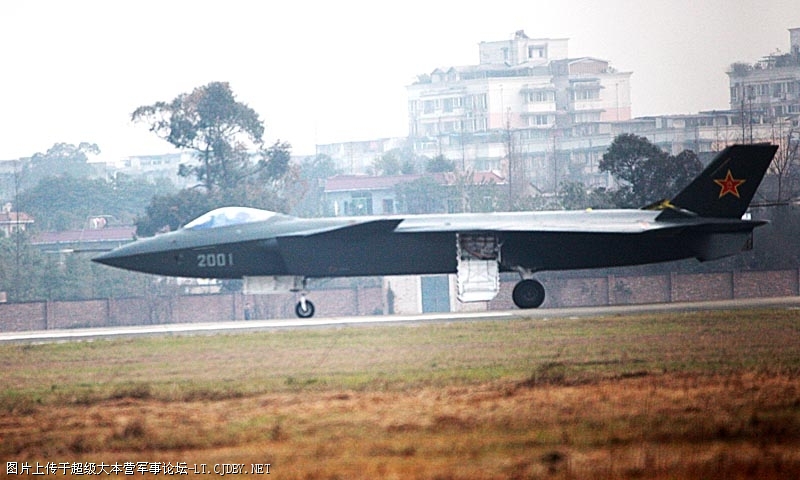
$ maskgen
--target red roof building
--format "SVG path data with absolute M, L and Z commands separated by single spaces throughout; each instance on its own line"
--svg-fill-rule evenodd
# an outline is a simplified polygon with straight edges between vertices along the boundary
M 40 232 L 33 236 L 31 244 L 46 250 L 109 250 L 134 240 L 136 232 L 136 227 L 132 225 L 124 226 L 108 226 L 100 228 L 90 228 L 79 230 L 71 230 L 55 232 Z
M 0 232 L 4 237 L 8 237 L 12 234 L 18 231 L 25 231 L 28 226 L 34 223 L 34 220 L 27 214 L 23 212 L 13 212 L 5 210 L 0 213 Z

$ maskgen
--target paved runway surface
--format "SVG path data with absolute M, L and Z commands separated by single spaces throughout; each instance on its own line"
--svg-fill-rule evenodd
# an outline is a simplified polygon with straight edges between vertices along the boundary
M 44 343 L 119 337 L 129 337 L 155 335 L 231 333 L 238 331 L 262 331 L 301 328 L 371 324 L 437 322 L 491 320 L 532 318 L 541 320 L 646 313 L 673 312 L 752 308 L 800 308 L 800 297 L 725 300 L 701 302 L 614 306 L 547 309 L 424 314 L 350 317 L 237 321 L 210 323 L 195 323 L 110 327 L 0 333 L 0 342 Z

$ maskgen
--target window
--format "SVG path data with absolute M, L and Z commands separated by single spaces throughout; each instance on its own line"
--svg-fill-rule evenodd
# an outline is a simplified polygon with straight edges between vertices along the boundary
M 441 123 L 441 129 L 442 133 L 449 133 L 456 132 L 460 130 L 460 121 L 446 121 Z
M 469 97 L 468 104 L 469 108 L 474 109 L 480 109 L 485 110 L 487 107 L 487 98 L 486 94 L 478 94 L 476 95 L 472 95 Z
M 437 100 L 425 100 L 423 104 L 423 112 L 427 114 L 433 113 L 434 112 L 438 109 L 438 105 L 439 101 Z
M 595 89 L 581 89 L 573 92 L 573 100 L 595 100 L 599 99 L 599 90 Z
M 353 192 L 351 202 L 346 202 L 345 205 L 346 215 L 372 215 L 373 211 L 372 200 L 372 195 L 368 192 Z
M 528 46 L 528 59 L 542 58 L 546 57 L 545 56 L 545 47 L 541 46 Z
M 535 115 L 528 117 L 528 126 L 546 126 L 550 125 L 550 117 L 547 115 Z
M 471 131 L 479 132 L 487 130 L 487 122 L 486 118 L 473 118 L 471 121 Z
M 452 97 L 443 99 L 443 112 L 451 112 L 455 109 L 462 107 L 462 97 Z
M 554 97 L 553 92 L 547 91 L 535 91 L 527 93 L 527 103 L 541 103 L 552 102 Z
M 573 119 L 574 123 L 600 122 L 600 112 L 583 112 L 581 113 L 577 113 L 573 115 Z

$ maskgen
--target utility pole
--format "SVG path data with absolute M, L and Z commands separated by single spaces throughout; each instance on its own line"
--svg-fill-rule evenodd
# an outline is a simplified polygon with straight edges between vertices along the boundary
M 20 181 L 18 168 L 19 164 L 19 159 L 14 160 L 14 203 L 13 210 L 15 210 L 15 226 L 14 230 L 15 242 L 15 269 L 14 292 L 14 301 L 19 301 L 20 297 L 18 290 L 20 283 L 20 248 L 21 250 L 20 220 L 19 216 L 20 212 L 19 199 L 19 183 Z
M 514 173 L 514 147 L 510 122 L 510 112 L 506 116 L 505 128 L 506 144 L 508 164 L 508 207 L 509 211 L 513 210 L 514 191 L 513 186 L 516 175 Z

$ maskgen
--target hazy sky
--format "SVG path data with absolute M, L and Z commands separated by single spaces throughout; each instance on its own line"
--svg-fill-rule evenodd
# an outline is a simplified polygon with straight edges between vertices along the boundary
M 129 119 L 135 107 L 173 98 L 211 81 L 229 81 L 238 100 L 252 106 L 264 120 L 269 141 L 280 139 L 292 143 L 295 154 L 313 153 L 315 144 L 407 135 L 406 85 L 434 68 L 478 63 L 478 42 L 508 39 L 521 28 L 531 37 L 569 38 L 570 57 L 591 56 L 608 60 L 620 71 L 632 71 L 633 116 L 682 113 L 728 108 L 728 84 L 725 70 L 735 61 L 753 62 L 777 49 L 789 51 L 788 28 L 800 27 L 798 0 L 495 0 L 487 2 L 395 0 L 379 1 L 293 1 L 73 0 L 3 0 L 0 11 L 0 159 L 11 159 L 43 152 L 57 142 L 95 142 L 107 157 L 170 152 L 173 147 Z

